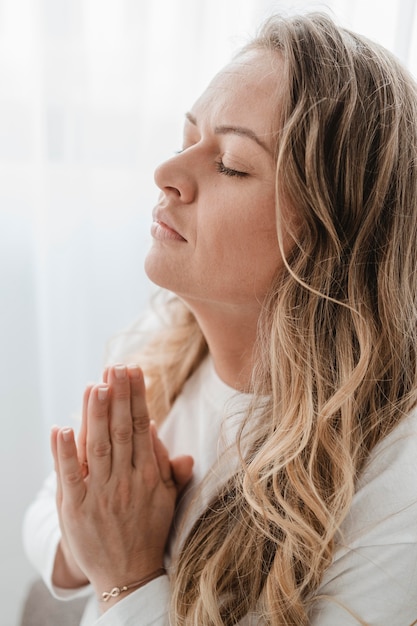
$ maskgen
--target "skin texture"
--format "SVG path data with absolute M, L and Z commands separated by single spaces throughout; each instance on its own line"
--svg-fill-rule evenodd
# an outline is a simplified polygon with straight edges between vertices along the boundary
M 183 150 L 156 169 L 155 180 L 161 191 L 158 203 L 154 210 L 153 242 L 145 262 L 145 271 L 153 282 L 174 292 L 183 299 L 196 316 L 206 338 L 218 373 L 225 382 L 238 389 L 245 389 L 252 369 L 252 352 L 261 304 L 275 273 L 283 265 L 276 232 L 274 137 L 282 83 L 279 79 L 282 62 L 278 54 L 256 49 L 241 55 L 217 75 L 192 108 L 185 121 Z M 291 243 L 284 233 L 284 245 Z M 171 229 L 165 229 L 161 222 L 166 223 Z M 172 229 L 181 237 L 174 237 Z
M 276 73 L 271 64 L 279 61 L 266 52 L 251 52 L 240 57 L 217 76 L 187 115 L 184 127 L 183 149 L 172 158 L 158 167 L 155 173 L 155 180 L 161 191 L 156 213 L 168 221 L 183 238 L 182 240 L 161 238 L 157 230 L 145 264 L 145 269 L 152 280 L 169 288 L 189 302 L 196 300 L 210 304 L 254 307 L 254 299 L 262 298 L 270 285 L 272 277 L 280 261 L 275 222 L 275 166 L 271 130 L 276 108 Z M 249 136 L 225 130 L 233 127 L 243 128 L 253 131 L 265 147 Z M 222 160 L 224 167 L 235 171 L 235 176 L 218 166 Z
M 140 367 L 118 365 L 109 369 L 107 375 L 108 383 L 89 387 L 85 409 L 86 455 L 88 463 L 88 475 L 80 463 L 73 431 L 66 428 L 54 429 L 52 433 L 52 446 L 58 482 L 57 504 L 62 534 L 62 541 L 55 568 L 54 583 L 64 587 L 77 587 L 90 580 L 98 595 L 116 586 L 138 581 L 163 566 L 163 556 L 177 496 L 192 475 L 192 457 L 180 457 L 171 461 L 148 418 L 143 377 Z M 116 598 L 102 605 L 103 611 L 120 599 Z
M 195 314 L 206 338 L 217 372 L 224 381 L 237 389 L 245 389 L 253 366 L 252 353 L 262 300 L 282 260 L 277 241 L 275 213 L 275 165 L 273 155 L 273 133 L 279 99 L 279 57 L 267 51 L 253 51 L 240 56 L 217 76 L 193 107 L 185 122 L 183 151 L 156 169 L 155 179 L 162 192 L 154 212 L 153 243 L 146 260 L 146 272 L 154 282 L 177 293 Z M 87 387 L 84 397 L 82 426 L 76 446 L 72 429 L 52 429 L 51 444 L 57 476 L 57 505 L 63 539 L 56 556 L 53 581 L 59 587 L 77 587 L 90 581 L 98 595 L 117 585 L 129 584 L 147 576 L 162 565 L 164 552 L 178 494 L 192 476 L 192 457 L 170 458 L 149 420 L 142 372 L 136 365 L 128 368 L 117 365 L 105 371 L 102 384 Z M 124 598 L 124 594 L 101 606 L 105 609 Z

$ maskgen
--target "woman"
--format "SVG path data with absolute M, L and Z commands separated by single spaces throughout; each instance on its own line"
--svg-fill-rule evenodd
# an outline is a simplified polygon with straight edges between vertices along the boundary
M 106 369 L 102 384 L 87 388 L 77 452 L 72 429 L 53 429 L 52 444 L 57 476 L 57 515 L 53 510 L 51 481 L 25 519 L 28 550 L 58 596 L 71 596 L 81 587 L 95 592 L 82 624 L 253 624 L 334 626 L 355 624 L 406 625 L 417 619 L 417 415 L 415 408 L 417 397 L 417 90 L 411 78 L 383 48 L 335 26 L 327 16 L 270 19 L 258 35 L 215 79 L 186 116 L 183 150 L 157 169 L 155 179 L 161 191 L 153 216 L 153 243 L 146 260 L 146 272 L 152 281 L 176 295 L 166 305 L 168 320 L 137 358 L 147 378 L 146 398 L 141 368 L 119 364 Z

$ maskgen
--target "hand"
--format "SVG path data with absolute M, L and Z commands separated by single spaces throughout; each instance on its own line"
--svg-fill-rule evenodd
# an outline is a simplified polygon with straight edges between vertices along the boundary
M 86 477 L 88 472 L 87 451 L 87 433 L 88 411 L 88 406 L 90 394 L 94 384 L 89 384 L 84 391 L 82 407 L 82 413 L 81 426 L 78 433 L 77 441 L 78 459 L 82 469 L 83 476 Z M 107 366 L 103 373 L 103 383 L 108 384 L 108 379 L 109 369 Z
M 86 393 L 86 445 L 88 474 L 82 470 L 78 457 L 72 429 L 60 429 L 55 434 L 52 447 L 57 471 L 58 485 L 57 503 L 63 537 L 74 562 L 99 593 L 116 585 L 128 584 L 145 577 L 163 565 L 164 552 L 178 494 L 192 476 L 192 457 L 181 457 L 170 461 L 166 450 L 149 421 L 146 404 L 143 376 L 138 367 L 115 366 L 108 371 L 108 384 L 96 385 Z
M 77 450 L 79 463 L 81 467 L 84 479 L 88 473 L 87 450 L 86 446 L 87 444 L 87 431 L 88 409 L 89 398 L 94 385 L 95 384 L 89 384 L 84 391 L 82 407 L 82 412 L 81 427 L 80 427 L 77 439 Z M 106 369 L 103 375 L 103 382 L 107 384 L 107 378 L 108 370 Z
M 62 500 L 62 492 L 61 481 L 57 479 L 57 489 L 56 498 L 58 514 L 61 531 L 61 538 L 55 558 L 52 577 L 52 581 L 55 586 L 62 588 L 74 589 L 85 585 L 89 582 L 84 573 L 78 566 L 71 553 L 65 531 L 65 528 L 62 522 L 60 512 Z M 59 468 L 57 465 L 57 440 L 59 428 L 54 426 L 51 432 L 51 447 L 55 462 L 55 470 L 58 477 L 59 475 Z M 81 469 L 84 473 L 86 465 L 82 464 Z
M 57 551 L 54 564 L 52 579 L 53 584 L 61 588 L 69 588 L 73 589 L 84 585 L 89 582 L 84 573 L 80 570 L 71 553 L 65 533 L 64 527 L 60 518 L 61 539 Z M 78 458 L 82 473 L 84 479 L 88 475 L 88 469 L 86 443 L 89 396 L 94 385 L 90 384 L 86 389 L 83 396 L 82 413 L 82 419 L 77 441 Z M 51 432 L 51 446 L 55 460 L 57 457 L 57 439 L 59 428 L 54 426 Z M 58 480 L 57 489 L 57 503 L 62 503 L 62 488 Z M 108 369 L 106 368 L 103 375 L 103 381 L 107 382 Z M 58 515 L 60 516 L 60 505 L 58 505 Z M 57 467 L 55 462 L 55 468 L 58 474 Z

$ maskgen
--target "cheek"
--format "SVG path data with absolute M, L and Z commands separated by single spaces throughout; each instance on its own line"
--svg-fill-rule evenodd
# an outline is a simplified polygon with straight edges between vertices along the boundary
M 240 284 L 250 281 L 251 285 L 256 282 L 262 283 L 262 289 L 266 288 L 265 284 L 271 281 L 276 271 L 283 264 L 279 249 L 275 223 L 274 208 L 267 205 L 266 209 L 250 210 L 246 207 L 229 215 L 227 219 L 217 220 L 209 230 L 211 236 L 201 241 L 200 251 L 204 248 L 203 256 L 210 262 L 210 258 L 218 267 L 222 266 L 222 273 L 225 279 L 235 281 Z
M 267 196 L 262 203 L 262 200 L 254 204 L 241 220 L 236 230 L 237 238 L 242 253 L 250 257 L 253 261 L 256 259 L 261 262 L 263 260 L 273 263 L 280 257 L 279 252 L 277 231 L 273 198 Z

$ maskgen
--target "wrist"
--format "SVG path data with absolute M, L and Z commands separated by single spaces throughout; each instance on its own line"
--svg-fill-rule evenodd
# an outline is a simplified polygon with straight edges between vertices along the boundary
M 55 558 L 52 576 L 52 581 L 53 585 L 62 589 L 75 589 L 84 586 L 89 583 L 88 579 L 76 564 L 71 556 L 66 554 L 61 541 L 58 546 Z
M 108 589 L 107 591 L 102 591 L 99 595 L 99 600 L 101 604 L 102 612 L 119 601 L 121 599 L 143 587 L 154 580 L 166 574 L 166 569 L 163 567 L 159 567 L 140 579 L 126 584 L 118 585 Z

